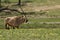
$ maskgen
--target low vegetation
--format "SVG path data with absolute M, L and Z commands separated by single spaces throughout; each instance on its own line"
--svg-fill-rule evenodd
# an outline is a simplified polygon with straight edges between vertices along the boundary
M 26 15 L 27 15 L 28 18 L 28 23 L 25 23 L 19 26 L 19 29 L 16 28 L 16 29 L 12 29 L 12 28 L 10 30 L 5 29 L 5 26 L 4 26 L 4 20 L 5 20 L 5 17 L 10 17 L 10 16 L 20 16 L 22 14 L 17 12 L 19 12 L 11 11 L 11 12 L 8 12 L 8 11 L 3 11 L 3 12 L 0 12 L 0 40 L 60 40 L 60 8 L 59 7 L 55 9 L 48 9 L 48 10 L 43 10 L 41 11 L 40 6 L 42 9 L 46 7 L 46 8 L 52 6 L 54 8 L 54 6 L 56 5 L 56 7 L 57 7 L 57 5 L 59 6 L 60 5 L 60 0 L 22 0 L 22 3 L 25 3 L 24 6 L 22 6 L 22 7 Z M 9 5 L 9 8 L 11 8 L 11 9 L 19 9 L 19 11 L 22 11 L 19 8 L 21 7 L 15 5 L 15 3 L 17 3 L 18 2 L 18 0 L 9 0 L 11 3 L 9 3 L 9 4 L 12 4 L 13 6 L 11 6 Z M 8 5 L 7 3 L 3 3 L 4 2 L 4 0 L 2 0 L 2 5 L 4 7 Z M 37 10 L 39 10 L 39 11 L 35 11 L 35 9 L 34 9 L 36 7 Z M 48 6 L 46 7 L 46 6 Z
M 14 29 L 8 30 L 4 30 L 6 29 L 1 30 L 0 28 L 0 40 L 18 40 L 16 39 L 21 40 L 60 40 L 60 29 L 59 28 L 51 29 L 39 28 L 41 29 L 18 29 L 12 30 Z

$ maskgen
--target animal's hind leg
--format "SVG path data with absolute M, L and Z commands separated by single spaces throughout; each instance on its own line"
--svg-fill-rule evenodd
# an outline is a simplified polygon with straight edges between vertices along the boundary
M 7 29 L 9 29 L 8 25 L 7 27 L 7 22 L 5 25 L 6 30 Z

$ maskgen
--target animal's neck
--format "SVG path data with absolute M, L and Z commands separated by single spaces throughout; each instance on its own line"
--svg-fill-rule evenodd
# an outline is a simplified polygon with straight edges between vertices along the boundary
M 23 19 L 18 19 L 16 22 L 19 24 L 24 23 L 25 19 L 21 18 Z

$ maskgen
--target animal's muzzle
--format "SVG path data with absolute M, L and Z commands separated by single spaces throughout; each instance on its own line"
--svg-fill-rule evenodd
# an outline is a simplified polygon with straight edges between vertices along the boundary
M 28 22 L 28 20 L 25 21 Z

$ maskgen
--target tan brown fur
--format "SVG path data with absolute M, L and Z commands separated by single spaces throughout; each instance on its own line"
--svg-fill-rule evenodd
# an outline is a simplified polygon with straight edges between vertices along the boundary
M 6 29 L 9 29 L 9 27 L 8 26 L 10 26 L 13 27 L 13 29 L 16 27 L 19 28 L 19 25 L 27 21 L 27 18 L 23 16 L 14 16 L 14 17 L 7 17 L 7 18 L 5 18 L 5 27 Z M 9 25 L 7 26 L 7 25 Z

